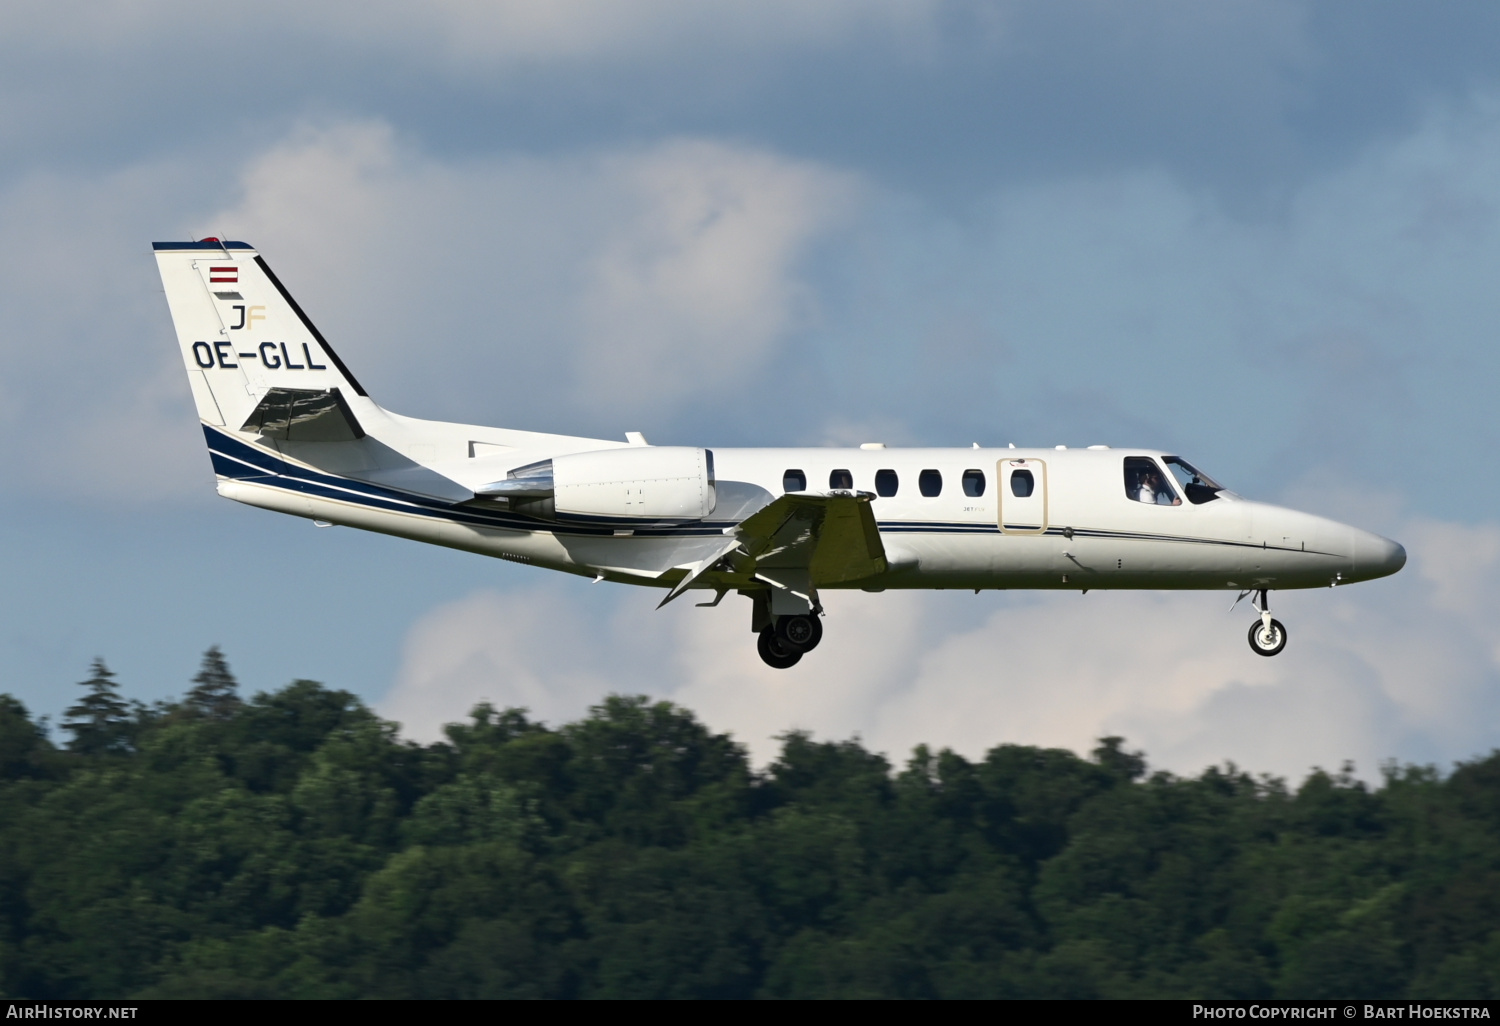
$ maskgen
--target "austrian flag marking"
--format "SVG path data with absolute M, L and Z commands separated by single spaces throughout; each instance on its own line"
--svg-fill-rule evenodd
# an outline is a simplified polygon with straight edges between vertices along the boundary
M 213 283 L 238 283 L 238 266 L 210 266 L 209 270 L 210 274 L 209 281 Z

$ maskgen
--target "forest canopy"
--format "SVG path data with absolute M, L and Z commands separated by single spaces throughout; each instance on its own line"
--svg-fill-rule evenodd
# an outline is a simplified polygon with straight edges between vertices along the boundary
M 351 694 L 305 680 L 245 698 L 216 647 L 180 702 L 130 703 L 103 660 L 96 660 L 54 739 L 18 700 L 0 694 L 0 996 L 15 998 L 186 997 L 1500 997 L 1500 753 L 1452 769 L 1387 766 L 1377 788 L 1341 772 L 1316 771 L 1298 786 L 1224 765 L 1187 779 L 1150 769 L 1120 738 L 1103 738 L 1088 759 L 1063 750 L 999 744 L 978 761 L 919 746 L 899 769 L 858 743 L 785 733 L 777 759 L 757 772 L 742 746 L 673 704 L 613 695 L 577 722 L 549 728 L 517 710 L 480 705 L 437 744 L 410 743 Z

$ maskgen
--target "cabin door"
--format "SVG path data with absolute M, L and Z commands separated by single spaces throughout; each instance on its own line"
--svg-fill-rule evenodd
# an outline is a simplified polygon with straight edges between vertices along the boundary
M 1047 475 L 1045 462 L 1034 459 L 1008 459 L 999 461 L 997 472 L 999 487 L 997 491 L 999 526 L 1005 533 L 1041 533 L 1047 528 Z

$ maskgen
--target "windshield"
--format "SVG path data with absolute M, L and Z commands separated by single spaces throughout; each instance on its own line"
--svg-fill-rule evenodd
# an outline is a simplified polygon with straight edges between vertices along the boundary
M 1191 503 L 1202 504 L 1216 499 L 1223 487 L 1189 463 L 1176 456 L 1166 456 L 1163 460 Z

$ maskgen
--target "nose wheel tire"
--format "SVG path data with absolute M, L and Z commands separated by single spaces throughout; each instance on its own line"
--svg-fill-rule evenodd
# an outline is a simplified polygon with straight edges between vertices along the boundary
M 794 665 L 801 659 L 803 652 L 788 645 L 779 638 L 775 627 L 767 627 L 758 634 L 757 648 L 762 660 L 772 668 L 785 669 Z
M 1275 656 L 1283 650 L 1287 642 L 1287 630 L 1279 620 L 1271 619 L 1268 626 L 1258 619 L 1251 626 L 1248 636 L 1250 646 L 1259 656 Z
M 797 614 L 778 617 L 775 627 L 775 633 L 784 648 L 804 653 L 814 650 L 821 640 L 823 631 L 820 619 L 814 614 Z

